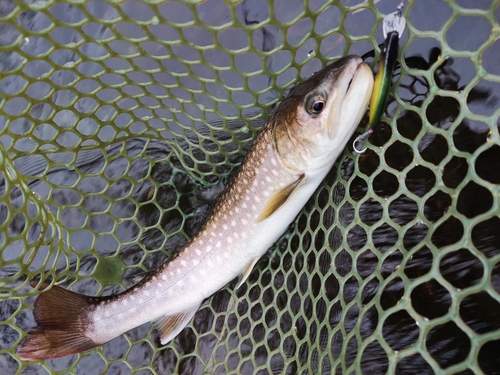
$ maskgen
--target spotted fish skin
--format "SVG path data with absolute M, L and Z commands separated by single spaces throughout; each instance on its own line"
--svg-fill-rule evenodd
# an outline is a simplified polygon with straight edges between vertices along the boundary
M 191 319 L 203 301 L 238 276 L 244 281 L 257 261 L 283 233 L 323 180 L 354 131 L 365 111 L 373 86 L 373 77 L 370 69 L 357 56 L 347 56 L 328 66 L 295 88 L 273 113 L 253 144 L 241 166 L 217 201 L 209 218 L 196 235 L 173 257 L 133 287 L 116 296 L 104 297 L 89 297 L 74 293 L 55 286 L 41 294 L 34 303 L 34 314 L 38 327 L 27 336 L 17 353 L 21 359 L 32 360 L 58 357 L 86 350 L 104 343 L 135 327 L 150 321 L 156 321 L 163 345 L 174 338 Z
M 215 204 L 213 212 L 197 234 L 176 256 L 173 260 L 167 262 L 132 289 L 124 293 L 89 308 L 92 318 L 92 338 L 98 342 L 106 342 L 126 331 L 148 321 L 155 321 L 164 316 L 174 315 L 182 311 L 196 311 L 203 300 L 211 295 L 242 273 L 254 260 L 258 260 L 279 237 L 297 214 L 296 212 L 284 219 L 279 215 L 257 223 L 256 219 L 262 211 L 268 197 L 277 189 L 285 187 L 298 179 L 298 173 L 289 171 L 281 166 L 272 146 L 272 127 L 268 126 L 261 132 L 257 141 L 249 151 L 247 158 L 248 162 L 244 163 Z M 275 231 L 262 230 L 266 226 L 273 226 Z M 148 306 L 147 318 L 144 317 L 144 306 Z

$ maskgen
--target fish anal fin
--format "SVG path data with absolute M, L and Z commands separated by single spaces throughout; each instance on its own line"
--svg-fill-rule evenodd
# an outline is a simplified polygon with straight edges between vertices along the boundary
M 251 273 L 255 265 L 260 258 L 259 256 L 251 261 L 245 269 L 236 287 L 236 290 L 240 288 L 249 276 Z
M 177 336 L 190 321 L 196 312 L 199 308 L 199 305 L 188 309 L 177 314 L 163 317 L 156 322 L 156 328 L 158 329 L 160 336 L 160 341 L 162 345 L 166 344 Z
M 301 174 L 297 180 L 285 187 L 281 189 L 270 197 L 267 202 L 261 214 L 257 217 L 257 222 L 261 222 L 270 216 L 280 208 L 300 185 L 304 178 L 306 174 Z
M 40 360 L 60 357 L 85 351 L 99 345 L 85 335 L 88 323 L 85 318 L 85 309 L 90 303 L 90 297 L 66 290 L 56 286 L 48 289 L 48 284 L 42 283 L 39 289 L 44 291 L 35 300 L 33 313 L 37 327 L 29 332 L 17 351 L 17 356 L 23 360 Z M 35 286 L 39 283 L 33 282 L 31 286 Z

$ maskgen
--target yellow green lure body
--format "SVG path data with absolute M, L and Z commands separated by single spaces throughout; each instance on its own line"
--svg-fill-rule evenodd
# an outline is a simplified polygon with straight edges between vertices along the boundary
M 402 4 L 398 7 L 398 11 L 385 17 L 383 23 L 383 32 L 385 40 L 380 56 L 378 66 L 378 71 L 375 78 L 373 92 L 370 100 L 369 123 L 369 130 L 356 138 L 353 144 L 354 152 L 363 153 L 366 148 L 360 150 L 356 147 L 358 142 L 363 141 L 365 137 L 373 133 L 373 128 L 380 120 L 385 109 L 394 68 L 398 57 L 399 49 L 399 37 L 403 33 L 405 26 L 405 20 L 401 13 L 402 9 Z
M 370 101 L 369 123 L 372 127 L 379 122 L 384 110 L 388 95 L 394 68 L 397 58 L 399 50 L 399 33 L 396 31 L 390 31 L 386 37 L 383 49 L 381 53 L 378 65 L 378 71 L 374 83 L 374 87 Z

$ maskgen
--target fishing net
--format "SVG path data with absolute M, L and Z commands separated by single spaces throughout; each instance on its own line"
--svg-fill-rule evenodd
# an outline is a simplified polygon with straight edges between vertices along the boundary
M 184 1 L 69 2 L 0 0 L 0 374 L 254 374 L 407 373 L 500 374 L 500 136 L 499 132 L 500 52 L 499 1 L 447 0 L 414 0 L 404 7 L 407 29 L 401 40 L 401 65 L 396 68 L 386 116 L 366 143 L 369 149 L 359 156 L 349 146 L 288 231 L 261 259 L 245 284 L 235 292 L 235 281 L 209 299 L 175 340 L 163 347 L 151 324 L 143 325 L 88 353 L 37 363 L 20 362 L 14 351 L 34 323 L 32 306 L 37 293 L 27 284 L 32 280 L 46 280 L 91 295 L 109 295 L 125 290 L 177 251 L 201 226 L 231 172 L 237 167 L 269 111 L 295 83 L 305 79 L 333 59 L 349 53 L 363 55 L 374 67 L 382 41 L 381 22 L 385 14 L 393 12 L 400 1 L 318 0 Z M 357 134 L 367 128 L 364 120 Z

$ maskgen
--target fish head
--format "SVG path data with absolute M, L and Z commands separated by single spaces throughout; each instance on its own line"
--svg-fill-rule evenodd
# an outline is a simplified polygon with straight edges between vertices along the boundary
M 373 88 L 373 75 L 370 68 L 357 56 L 346 56 L 330 64 L 296 87 L 274 112 L 272 118 L 274 129 L 274 143 L 281 162 L 288 169 L 302 173 L 332 165 L 357 127 L 366 110 Z

